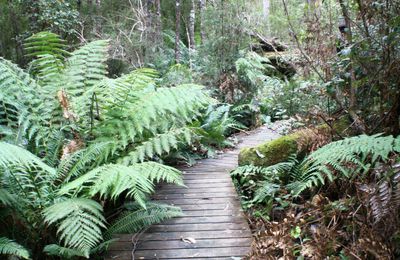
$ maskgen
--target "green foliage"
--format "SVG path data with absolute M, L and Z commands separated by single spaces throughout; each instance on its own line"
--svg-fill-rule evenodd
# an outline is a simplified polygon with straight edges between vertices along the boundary
M 112 236 L 114 232 L 134 232 L 147 226 L 181 214 L 178 208 L 161 205 L 153 205 L 146 200 L 154 191 L 154 182 L 166 182 L 183 185 L 181 174 L 176 169 L 146 160 L 160 158 L 182 145 L 190 144 L 196 134 L 191 124 L 199 119 L 202 110 L 214 101 L 201 86 L 189 84 L 172 87 L 157 87 L 158 73 L 151 69 L 139 69 L 115 79 L 108 78 L 105 63 L 107 59 L 108 41 L 98 41 L 92 42 L 72 52 L 67 52 L 63 42 L 53 33 L 40 33 L 29 38 L 25 47 L 34 59 L 31 64 L 31 76 L 7 60 L 0 59 L 0 88 L 4 90 L 0 96 L 3 107 L 0 111 L 1 127 L 0 158 L 1 176 L 0 202 L 11 209 L 6 213 L 21 223 L 21 230 L 1 230 L 28 248 L 33 248 L 33 257 L 40 257 L 46 254 L 70 258 L 74 256 L 88 257 L 105 249 L 111 240 L 104 241 L 104 237 Z M 134 203 L 117 220 L 109 222 L 104 216 L 102 204 L 96 201 L 100 199 L 115 204 L 124 198 L 133 199 Z M 31 238 L 28 242 L 23 236 L 23 230 L 29 230 Z M 46 237 L 37 246 L 32 242 L 41 237 Z M 120 210 L 113 207 L 111 212 Z
M 361 135 L 334 142 L 324 146 L 308 156 L 299 165 L 295 165 L 291 171 L 290 169 L 291 182 L 288 187 L 296 196 L 308 188 L 312 188 L 324 184 L 327 178 L 330 182 L 337 178 L 355 178 L 362 179 L 367 178 L 368 174 L 376 167 L 379 162 L 388 162 L 389 156 L 400 151 L 398 143 L 398 139 L 391 136 L 374 135 L 374 136 Z
M 0 237 L 0 255 L 10 255 L 22 258 L 23 259 L 30 259 L 30 255 L 29 251 L 22 246 L 12 240 L 9 239 L 4 237 Z
M 48 255 L 52 256 L 56 256 L 68 259 L 76 257 L 88 257 L 79 250 L 72 249 L 64 247 L 55 244 L 51 244 L 46 246 L 45 246 L 43 251 Z
M 56 203 L 44 210 L 43 213 L 45 217 L 44 221 L 50 225 L 57 223 L 58 228 L 56 232 L 60 235 L 60 240 L 64 242 L 67 247 L 75 249 L 79 252 L 83 253 L 87 259 L 89 256 L 90 249 L 95 247 L 102 239 L 102 233 L 101 228 L 105 228 L 105 218 L 103 217 L 102 206 L 93 200 L 81 198 L 73 198 Z
M 181 216 L 182 214 L 181 210 L 177 207 L 170 206 L 153 203 L 147 203 L 147 207 L 145 209 L 141 207 L 138 203 L 134 202 L 132 203 L 124 203 L 125 210 L 114 223 L 107 231 L 105 235 L 107 237 L 112 234 L 131 233 L 129 234 L 137 233 L 145 227 L 147 227 L 153 224 L 162 222 L 164 220 L 169 219 L 173 217 Z
M 163 75 L 162 82 L 161 82 L 163 86 L 176 86 L 176 85 L 192 83 L 193 79 L 192 78 L 192 72 L 189 68 L 184 65 L 180 64 L 175 64 L 169 68 L 167 72 Z
M 209 106 L 206 112 L 202 121 L 196 131 L 200 137 L 200 141 L 203 145 L 211 147 L 216 147 L 220 149 L 228 146 L 232 146 L 234 144 L 229 141 L 225 137 L 235 131 L 241 130 L 247 128 L 236 120 L 231 110 L 232 106 L 225 104 L 216 106 Z
M 268 71 L 272 71 L 276 69 L 271 65 L 269 60 L 261 56 L 254 52 L 247 52 L 244 57 L 238 59 L 235 63 L 236 70 L 240 81 L 246 86 L 245 97 L 247 99 L 246 95 L 251 94 L 256 95 L 259 91 L 265 84 L 268 79 L 269 81 L 268 73 L 271 74 L 273 73 Z M 249 97 L 252 98 L 252 96 Z
M 399 139 L 391 136 L 374 135 L 374 136 L 361 135 L 330 143 L 317 150 L 309 155 L 300 162 L 296 158 L 296 156 L 290 156 L 287 161 L 265 167 L 249 165 L 241 166 L 231 173 L 232 177 L 237 180 L 243 193 L 246 194 L 246 200 L 252 203 L 260 204 L 274 197 L 275 192 L 282 186 L 291 193 L 292 196 L 297 197 L 305 191 L 318 187 L 325 184 L 327 180 L 331 182 L 338 179 L 342 180 L 357 179 L 361 181 L 368 179 L 370 174 L 382 163 L 388 163 L 392 155 L 400 152 Z M 382 176 L 378 178 L 384 179 L 389 176 Z
M 237 185 L 240 189 L 242 199 L 242 203 L 245 208 L 249 209 L 256 205 L 262 205 L 266 208 L 263 210 L 268 214 L 271 209 L 272 205 L 275 195 L 281 188 L 279 177 L 276 167 L 264 167 L 249 165 L 244 165 L 246 166 L 241 166 L 231 172 L 231 176 Z
M 271 209 L 274 202 L 283 199 L 288 199 L 284 192 L 279 195 L 285 189 L 293 199 L 305 194 L 306 191 L 312 192 L 315 188 L 320 187 L 328 182 L 330 183 L 337 180 L 346 182 L 355 181 L 359 183 L 366 183 L 372 178 L 376 178 L 375 186 L 362 185 L 362 191 L 371 193 L 369 203 L 373 210 L 372 214 L 375 221 L 379 221 L 390 212 L 386 206 L 390 203 L 397 206 L 399 202 L 397 196 L 398 190 L 397 185 L 399 176 L 395 169 L 382 172 L 383 165 L 391 164 L 394 156 L 400 152 L 399 137 L 375 135 L 373 136 L 361 135 L 330 143 L 310 154 L 300 162 L 296 159 L 296 155 L 290 156 L 287 161 L 266 167 L 249 165 L 242 166 L 233 171 L 231 175 L 240 189 L 244 205 L 247 208 L 263 206 L 267 215 Z
M 180 172 L 170 167 L 150 162 L 130 166 L 118 165 L 104 165 L 87 172 L 88 164 L 83 162 L 91 162 L 90 158 L 93 153 L 93 149 L 87 149 L 72 155 L 78 157 L 66 163 L 63 159 L 58 167 L 63 169 L 55 169 L 45 164 L 42 160 L 21 147 L 1 142 L 0 147 L 0 160 L 3 171 L 1 196 L 0 201 L 12 209 L 10 213 L 13 217 L 21 220 L 31 232 L 41 234 L 46 232 L 44 225 L 56 226 L 59 239 L 64 245 L 60 255 L 67 255 L 75 252 L 79 255 L 89 257 L 90 252 L 103 240 L 103 232 L 107 228 L 102 206 L 91 198 L 96 198 L 97 194 L 105 198 L 117 199 L 126 190 L 125 197 L 133 197 L 141 207 L 146 208 L 145 197 L 153 192 L 153 181 L 164 181 L 172 183 L 182 184 Z M 152 211 L 148 214 L 153 217 L 153 223 L 158 219 L 162 220 L 177 213 L 177 209 L 167 208 L 162 211 Z M 45 251 L 54 254 L 55 245 L 46 247 Z M 71 169 L 75 174 L 62 174 Z M 22 193 L 25 196 L 17 196 Z M 80 157 L 83 161 L 79 161 Z M 107 231 L 110 235 L 111 231 Z
M 21 3 L 26 9 L 27 14 L 31 21 L 31 31 L 36 32 L 46 30 L 52 31 L 61 35 L 69 35 L 75 33 L 76 28 L 78 25 L 79 21 L 78 17 L 79 13 L 75 10 L 72 1 L 61 1 L 41 0 L 37 1 L 27 0 L 22 0 Z

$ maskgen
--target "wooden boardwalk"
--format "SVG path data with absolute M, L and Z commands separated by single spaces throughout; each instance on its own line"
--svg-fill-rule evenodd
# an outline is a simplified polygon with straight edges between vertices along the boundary
M 240 259 L 249 252 L 252 236 L 245 218 L 242 213 L 238 196 L 228 172 L 237 167 L 238 155 L 241 148 L 249 146 L 254 146 L 268 140 L 275 138 L 279 136 L 264 126 L 249 133 L 237 135 L 240 142 L 237 148 L 220 155 L 215 159 L 207 159 L 201 160 L 193 167 L 182 167 L 184 183 L 188 187 L 179 187 L 172 185 L 162 185 L 154 197 L 155 200 L 165 203 L 178 206 L 182 208 L 184 216 L 172 219 L 163 223 L 153 226 L 141 235 L 135 249 L 132 242 L 132 235 L 121 235 L 120 240 L 111 246 L 107 259 L 119 259 L 123 260 L 140 259 L 177 259 L 181 260 L 190 259 Z

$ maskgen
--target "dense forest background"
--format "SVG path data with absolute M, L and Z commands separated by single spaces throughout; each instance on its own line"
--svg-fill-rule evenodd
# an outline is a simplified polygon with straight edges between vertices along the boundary
M 394 259 L 399 256 L 400 150 L 400 0 L 78 0 L 0 0 L 0 159 L 1 177 L 0 196 L 2 220 L 10 229 L 1 228 L 0 252 L 28 259 L 100 257 L 112 241 L 114 233 L 135 233 L 150 225 L 181 214 L 179 208 L 151 203 L 147 198 L 156 191 L 154 183 L 164 181 L 183 186 L 181 174 L 170 165 L 183 164 L 193 165 L 198 158 L 210 157 L 235 144 L 232 134 L 266 124 L 275 126 L 285 136 L 275 142 L 243 151 L 240 156 L 240 166 L 232 175 L 256 238 L 249 259 L 276 259 L 280 257 L 320 259 L 331 257 L 338 259 Z
M 1 1 L 1 28 L 6 28 L 0 37 L 0 55 L 25 67 L 30 61 L 23 48 L 24 40 L 34 33 L 47 30 L 58 34 L 70 44 L 70 48 L 95 39 L 111 39 L 108 63 L 109 76 L 113 77 L 137 67 L 153 67 L 165 74 L 175 62 L 184 65 L 187 69 L 184 81 L 189 79 L 217 88 L 228 87 L 235 69 L 235 62 L 245 55 L 243 50 L 256 48 L 250 46 L 258 42 L 257 36 L 271 38 L 276 37 L 290 46 L 290 50 L 296 54 L 289 57 L 297 62 L 303 72 L 303 76 L 310 75 L 325 85 L 311 92 L 326 92 L 332 100 L 328 110 L 347 109 L 357 124 L 360 132 L 375 132 L 381 126 L 390 127 L 395 134 L 399 132 L 398 126 L 392 122 L 399 116 L 398 94 L 395 86 L 398 82 L 393 78 L 398 68 L 396 64 L 397 22 L 398 2 L 382 3 L 378 1 L 368 1 L 364 3 L 357 1 L 344 2 L 338 1 L 241 1 L 131 1 Z M 377 59 L 379 68 L 372 78 L 370 73 Z M 252 84 L 238 84 L 244 87 Z M 349 64 L 356 62 L 357 66 Z M 379 115 L 379 120 L 373 114 Z

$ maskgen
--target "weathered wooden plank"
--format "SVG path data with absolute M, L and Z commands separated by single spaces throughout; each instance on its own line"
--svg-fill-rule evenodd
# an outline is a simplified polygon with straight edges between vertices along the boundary
M 192 194 L 201 193 L 219 193 L 223 192 L 232 193 L 230 192 L 236 193 L 236 191 L 233 186 L 229 186 L 227 187 L 214 187 L 194 188 L 186 188 L 166 189 L 162 189 L 157 192 L 157 194 L 187 194 L 194 193 Z
M 161 250 L 142 250 L 135 253 L 135 257 L 139 258 L 144 256 L 144 259 L 160 259 L 180 259 L 184 257 L 186 258 L 191 257 L 229 257 L 242 256 L 249 253 L 250 247 L 228 247 L 226 248 L 210 248 L 188 249 L 183 249 Z
M 243 216 L 239 213 L 237 215 L 233 216 L 214 216 L 210 217 L 194 216 L 186 216 L 174 218 L 163 222 L 165 224 L 187 224 L 194 223 L 192 224 L 205 223 L 241 223 L 245 222 Z
M 208 210 L 210 209 L 199 211 L 200 210 L 192 211 L 184 210 L 183 213 L 186 216 L 239 216 L 241 215 L 241 211 L 236 208 L 235 209 L 221 210 Z
M 192 243 L 184 242 L 184 240 L 172 240 L 167 243 L 163 241 L 141 241 L 136 245 L 136 250 L 147 250 L 170 249 L 183 249 L 208 248 L 239 247 L 247 247 L 251 244 L 252 238 L 225 238 L 223 239 L 199 239 Z M 131 242 L 117 242 L 112 245 L 113 246 L 109 249 L 115 251 L 129 250 L 133 250 L 133 246 Z
M 220 198 L 233 197 L 237 197 L 237 193 L 233 190 L 228 191 L 230 192 L 218 192 L 210 193 L 206 192 L 200 193 L 195 193 L 167 194 L 157 194 L 152 197 L 155 199 L 179 199 L 184 198 L 182 199 L 189 198 Z
M 192 169 L 186 170 L 185 169 L 184 174 L 187 173 L 208 174 L 206 173 L 216 173 L 220 174 L 229 175 L 229 172 L 237 167 L 237 165 L 224 166 L 208 165 L 204 165 Z
M 179 207 L 184 211 L 195 211 L 214 210 L 225 210 L 234 209 L 232 210 L 240 209 L 241 206 L 240 205 L 239 201 L 234 201 L 236 202 L 218 203 L 210 204 L 184 205 L 180 205 Z
M 208 231 L 231 230 L 246 230 L 249 228 L 247 222 L 242 222 L 244 223 L 213 223 L 193 224 L 189 224 L 167 225 L 164 224 L 154 225 L 150 228 L 149 228 L 148 232 L 171 232 L 194 231 Z
M 196 239 L 201 239 L 224 238 L 248 238 L 252 237 L 250 230 L 220 230 L 216 231 L 199 231 L 177 232 L 161 232 L 145 233 L 140 237 L 140 241 L 159 241 L 180 240 L 181 238 L 190 237 Z M 132 240 L 132 234 L 122 234 L 118 236 L 119 241 L 128 241 L 128 242 Z
M 225 183 L 233 181 L 230 178 L 228 182 L 228 179 L 224 177 L 220 177 L 222 178 L 210 179 L 202 179 L 204 178 L 198 179 L 185 179 L 184 181 L 185 185 L 190 184 L 194 184 L 199 183 L 197 184 L 203 183 L 201 184 L 214 183 Z
M 216 182 L 213 182 L 209 183 L 185 183 L 185 186 L 187 187 L 182 187 L 175 185 L 171 184 L 167 184 L 161 185 L 156 188 L 156 190 L 162 191 L 167 190 L 194 190 L 206 188 L 215 188 L 230 187 L 234 188 L 232 182 L 220 182 L 214 183 Z
M 214 174 L 200 174 L 194 173 L 196 174 L 184 174 L 183 177 L 184 181 L 188 180 L 199 179 L 203 178 L 206 179 L 218 179 L 227 181 L 231 181 L 231 179 L 229 175 L 228 174 L 224 175 Z
M 232 197 L 227 197 L 223 198 L 204 198 L 200 199 L 196 198 L 188 198 L 182 199 L 184 198 L 178 199 L 157 199 L 156 201 L 169 204 L 172 205 L 179 205 L 177 206 L 184 205 L 197 205 L 206 204 L 233 203 L 237 203 L 239 202 L 238 198 Z

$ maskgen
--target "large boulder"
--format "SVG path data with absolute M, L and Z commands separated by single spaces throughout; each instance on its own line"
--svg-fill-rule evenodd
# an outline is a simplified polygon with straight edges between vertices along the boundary
M 279 138 L 262 144 L 258 146 L 251 148 L 244 148 L 240 151 L 239 158 L 239 164 L 240 166 L 244 165 L 267 166 L 273 165 L 287 160 L 292 154 L 298 154 L 298 143 L 299 135 L 296 133 L 285 136 Z
M 308 128 L 300 130 L 288 135 L 283 136 L 274 140 L 266 142 L 255 147 L 248 148 L 244 148 L 240 151 L 239 158 L 239 166 L 248 165 L 260 166 L 267 167 L 282 162 L 287 161 L 291 154 L 301 158 L 309 153 L 330 142 L 331 142 L 333 137 L 337 136 L 341 137 L 349 135 L 348 131 L 350 123 L 350 121 L 346 116 L 340 119 L 335 121 L 331 125 L 325 124 L 320 125 L 314 128 Z

